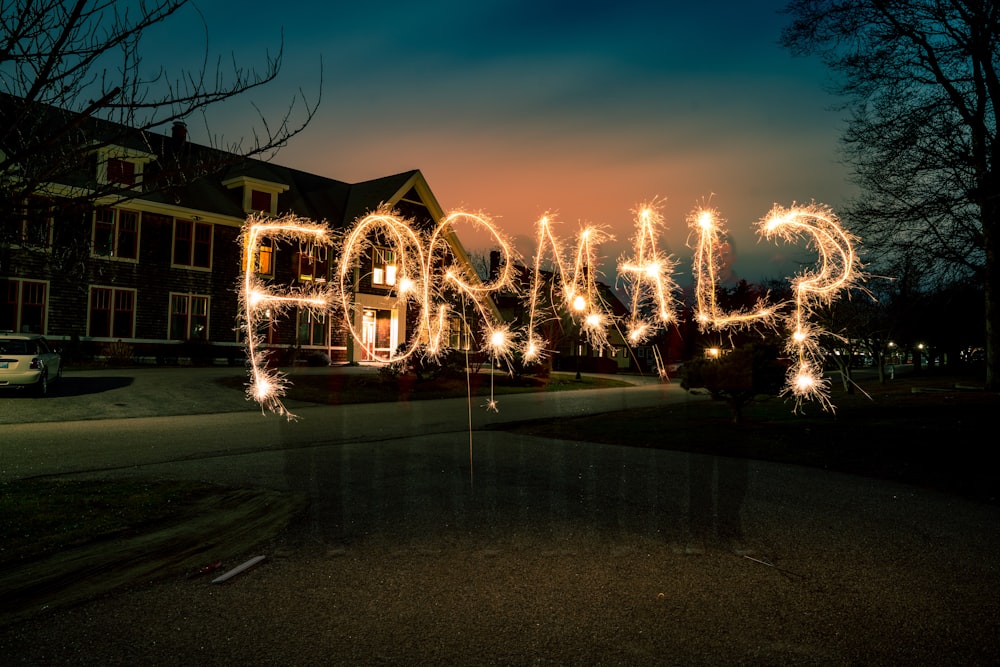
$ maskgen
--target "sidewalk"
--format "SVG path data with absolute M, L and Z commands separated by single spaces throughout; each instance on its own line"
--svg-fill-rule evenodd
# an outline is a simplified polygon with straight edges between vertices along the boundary
M 14 390 L 0 391 L 0 425 L 5 424 L 225 413 L 259 411 L 260 406 L 238 391 L 219 385 L 217 381 L 222 378 L 241 378 L 249 382 L 249 370 L 241 367 L 212 366 L 208 367 L 145 367 L 67 371 L 62 380 L 54 385 L 50 396 L 42 398 Z M 366 364 L 357 366 L 303 367 L 281 370 L 298 375 L 351 374 L 376 374 L 379 366 Z M 605 376 L 639 385 L 660 384 L 655 376 L 623 375 Z

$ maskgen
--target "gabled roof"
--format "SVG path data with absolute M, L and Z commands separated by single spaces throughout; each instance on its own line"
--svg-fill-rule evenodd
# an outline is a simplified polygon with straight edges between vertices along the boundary
M 415 187 L 433 217 L 437 218 L 441 213 L 419 169 L 352 184 L 253 158 L 249 158 L 154 132 L 136 130 L 98 118 L 86 117 L 47 105 L 37 104 L 28 106 L 39 109 L 31 124 L 34 130 L 49 123 L 62 129 L 71 128 L 62 139 L 69 142 L 85 141 L 89 146 L 115 145 L 157 156 L 145 169 L 144 182 L 158 184 L 155 189 L 135 192 L 133 199 L 160 203 L 235 218 L 245 218 L 239 182 L 273 185 L 272 192 L 278 193 L 277 214 L 292 213 L 305 218 L 326 222 L 334 227 L 343 227 L 386 204 L 395 204 Z M 92 161 L 58 175 L 58 184 L 87 187 L 88 179 L 96 179 Z M 0 93 L 0 120 L 15 122 L 27 113 L 23 99 Z M 0 148 L 12 155 L 17 151 L 17 138 L 12 132 L 0 131 Z M 173 170 L 178 172 L 178 164 L 182 174 L 197 170 L 203 174 L 191 180 L 163 176 Z
M 396 201 L 410 188 L 414 177 L 420 173 L 417 169 L 406 172 L 367 181 L 351 185 L 348 200 L 345 208 L 344 223 L 350 222 L 377 209 L 380 205 Z

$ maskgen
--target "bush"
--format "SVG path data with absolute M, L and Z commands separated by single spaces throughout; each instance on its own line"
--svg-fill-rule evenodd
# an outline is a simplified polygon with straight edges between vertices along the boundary
M 102 352 L 108 364 L 117 365 L 130 365 L 134 356 L 134 349 L 132 345 L 119 340 L 105 345 L 104 346 Z
M 724 400 L 729 404 L 734 423 L 740 423 L 743 407 L 758 398 L 777 396 L 784 385 L 786 368 L 778 361 L 778 351 L 775 346 L 758 343 L 752 343 L 715 358 L 699 358 L 686 363 L 682 371 L 681 386 L 688 390 L 704 389 L 708 391 L 714 400 Z
M 329 366 L 331 363 L 329 356 L 325 353 L 321 352 L 315 352 L 306 357 L 306 365 L 310 367 L 320 367 Z

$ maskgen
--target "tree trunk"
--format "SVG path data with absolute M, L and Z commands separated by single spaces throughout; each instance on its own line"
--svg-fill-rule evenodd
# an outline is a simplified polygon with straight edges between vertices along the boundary
M 854 383 L 850 365 L 848 364 L 841 368 L 841 379 L 843 388 L 847 394 L 854 394 Z
M 982 206 L 982 223 L 985 258 L 985 344 L 986 352 L 986 374 L 985 385 L 987 390 L 994 391 L 1000 390 L 1000 323 L 1000 310 L 996 301 L 1000 298 L 1000 268 L 997 264 L 1000 259 L 1000 255 L 997 251 L 997 245 L 1000 241 L 1000 199 L 995 195 L 986 199 Z M 990 191 L 997 193 L 995 189 Z M 990 179 L 996 181 L 1000 179 Z

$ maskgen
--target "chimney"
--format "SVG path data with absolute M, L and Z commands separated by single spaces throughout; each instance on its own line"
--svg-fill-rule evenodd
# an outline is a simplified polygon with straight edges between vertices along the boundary
M 497 250 L 491 250 L 489 257 L 489 280 L 495 280 L 499 274 L 499 271 L 501 267 L 501 252 Z
M 172 137 L 175 147 L 180 147 L 186 142 L 187 134 L 187 125 L 182 121 L 178 120 L 173 122 L 172 129 Z

